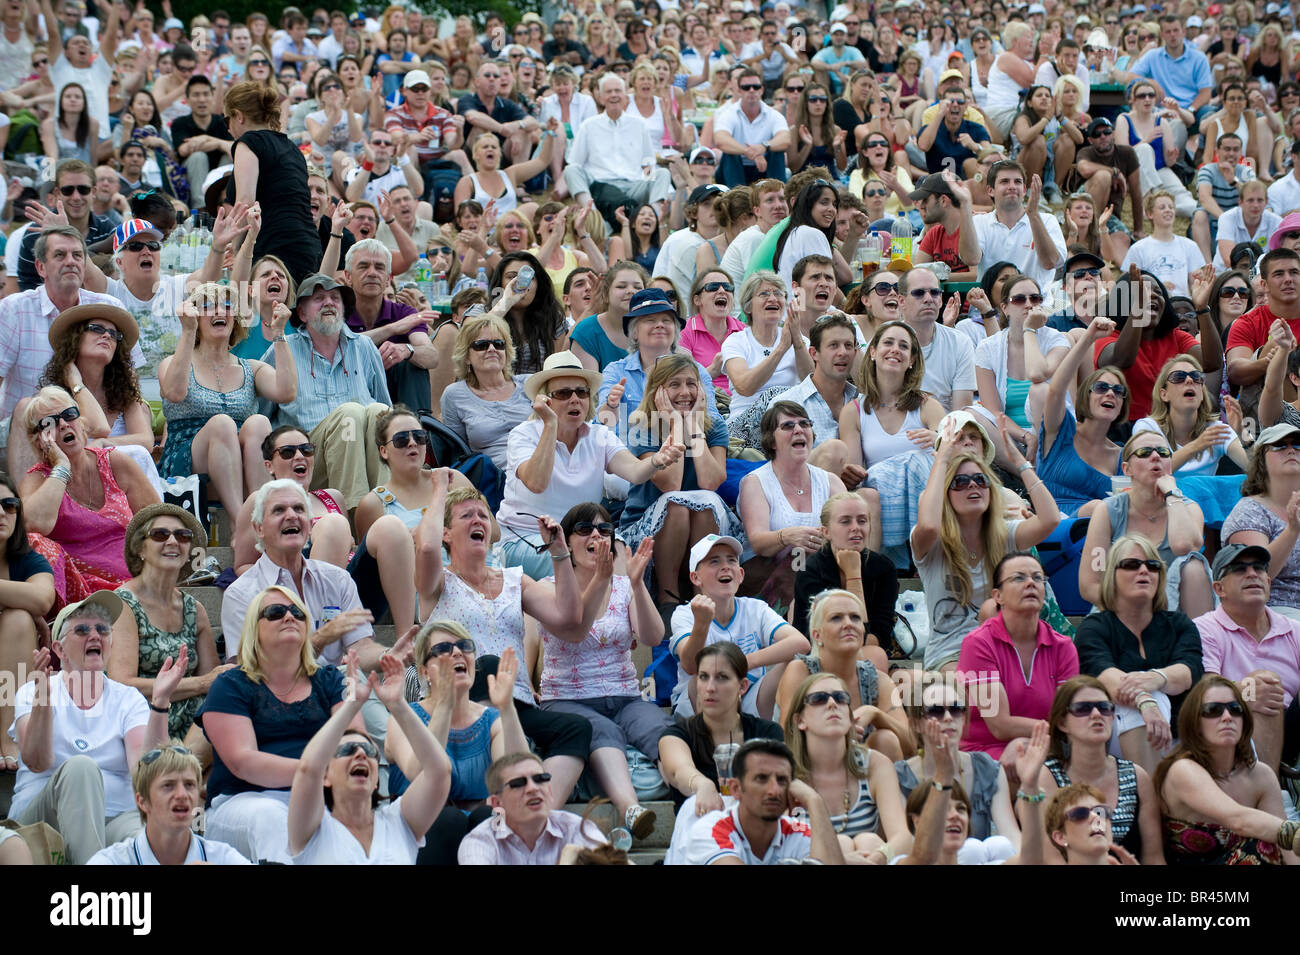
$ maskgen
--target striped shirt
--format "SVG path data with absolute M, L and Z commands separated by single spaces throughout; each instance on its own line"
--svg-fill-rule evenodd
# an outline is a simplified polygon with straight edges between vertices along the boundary
M 1238 164 L 1235 171 L 1235 180 L 1231 184 L 1226 180 L 1216 163 L 1207 163 L 1198 170 L 1195 181 L 1198 193 L 1200 184 L 1207 183 L 1211 185 L 1213 200 L 1225 211 L 1237 207 L 1240 202 L 1239 188 L 1242 183 L 1255 179 L 1254 171 L 1246 164 Z

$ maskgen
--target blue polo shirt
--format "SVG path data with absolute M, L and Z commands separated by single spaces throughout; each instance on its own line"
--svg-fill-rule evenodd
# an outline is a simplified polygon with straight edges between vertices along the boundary
M 1131 71 L 1136 75 L 1154 80 L 1184 108 L 1188 108 L 1201 90 L 1213 88 L 1214 84 L 1209 61 L 1205 54 L 1185 42 L 1183 52 L 1178 58 L 1171 57 L 1163 45 L 1151 51 L 1138 62 Z
M 941 172 L 946 168 L 944 160 L 949 159 L 953 160 L 951 167 L 956 174 L 961 175 L 962 163 L 969 158 L 975 158 L 975 154 L 957 141 L 962 133 L 969 134 L 976 143 L 985 143 L 990 141 L 989 133 L 983 125 L 963 119 L 956 134 L 951 134 L 941 115 L 934 120 L 939 126 L 934 145 L 926 152 L 927 170 L 931 173 Z

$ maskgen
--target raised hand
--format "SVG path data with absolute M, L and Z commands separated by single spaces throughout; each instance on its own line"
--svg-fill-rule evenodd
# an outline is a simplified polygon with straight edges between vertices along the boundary
M 966 294 L 966 301 L 968 305 L 972 305 L 982 314 L 992 310 L 992 305 L 983 289 L 978 285 L 970 289 Z M 969 199 L 969 191 L 967 191 L 967 196 Z
M 550 397 L 540 392 L 533 400 L 532 405 L 534 411 L 542 422 L 544 428 L 557 423 L 558 417 L 550 405 Z
M 380 659 L 381 672 L 372 672 L 368 678 L 369 689 L 390 712 L 396 707 L 404 705 L 404 667 L 397 657 L 385 653 Z
M 1087 329 L 1087 335 L 1093 342 L 1104 338 L 1114 333 L 1115 329 L 1115 323 L 1111 320 L 1107 318 L 1098 316 L 1092 319 Z
M 800 125 L 799 130 L 800 141 L 809 146 L 812 146 L 814 142 L 813 136 L 811 130 L 805 125 Z
M 538 532 L 544 542 L 552 549 L 558 542 L 563 549 L 567 551 L 567 540 L 565 540 L 561 525 L 551 517 L 544 515 L 537 518 Z
M 356 649 L 350 649 L 345 656 L 345 688 L 344 699 L 362 704 L 368 700 L 371 692 L 371 685 L 369 681 L 361 672 L 358 656 Z
M 959 177 L 950 169 L 945 168 L 942 172 L 943 177 L 953 195 L 957 199 L 959 204 L 964 208 L 972 199 L 970 191 Z M 968 292 L 968 301 L 970 297 Z
M 691 601 L 689 605 L 696 624 L 703 624 L 710 623 L 714 620 L 716 612 L 716 604 L 712 599 L 703 594 L 698 594 Z
M 383 656 L 391 656 L 399 661 L 404 666 L 414 664 L 414 644 L 420 628 L 418 624 L 410 627 Z
M 1036 174 L 1031 178 L 1026 206 L 1027 211 L 1031 214 L 1036 214 L 1038 211 L 1039 202 L 1041 198 L 1043 185 L 1041 177 Z
M 168 655 L 154 680 L 152 695 L 153 705 L 160 707 L 168 706 L 174 693 L 185 675 L 189 660 L 187 644 L 182 643 L 175 659 Z
M 1036 722 L 1030 738 L 1016 759 L 1015 766 L 1022 786 L 1031 786 L 1036 788 L 1037 781 L 1048 751 L 1049 735 L 1048 723 L 1042 719 Z
M 518 660 L 516 652 L 513 647 L 507 647 L 500 655 L 496 675 L 488 674 L 487 678 L 489 699 L 493 707 L 502 712 L 514 706 L 513 693 L 518 673 Z M 450 654 L 444 656 L 450 664 Z
M 1018 468 L 1021 464 L 1026 463 L 1026 459 L 1008 433 L 1016 426 L 1005 413 L 999 413 L 998 418 L 998 428 L 1007 454 L 1014 466 Z
M 942 315 L 942 323 L 946 326 L 950 327 L 955 324 L 959 315 L 961 304 L 961 295 L 955 294 L 949 298 Z
M 628 559 L 626 567 L 627 575 L 634 585 L 644 579 L 644 574 L 653 556 L 654 538 L 650 536 L 642 539 L 638 547 Z
M 947 785 L 954 779 L 956 772 L 956 762 L 957 754 L 953 751 L 955 747 L 948 745 L 947 739 L 944 735 L 942 725 L 938 719 L 926 718 L 922 730 L 925 740 L 926 752 L 932 756 L 935 766 L 934 778 L 942 785 Z

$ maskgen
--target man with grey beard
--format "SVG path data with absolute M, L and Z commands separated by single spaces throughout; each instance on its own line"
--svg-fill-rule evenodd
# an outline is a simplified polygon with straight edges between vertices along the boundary
M 290 424 L 309 436 L 317 451 L 313 488 L 333 487 L 341 489 L 348 509 L 353 511 L 364 495 L 381 482 L 381 472 L 387 471 L 379 456 L 375 438 L 375 418 L 391 404 L 383 360 L 373 341 L 347 328 L 343 318 L 355 308 L 351 290 L 323 273 L 307 276 L 298 289 L 296 332 L 286 337 L 299 377 L 297 397 L 289 404 L 273 405 L 263 401 L 261 410 L 273 421 L 273 427 Z M 261 360 L 275 366 L 274 342 Z

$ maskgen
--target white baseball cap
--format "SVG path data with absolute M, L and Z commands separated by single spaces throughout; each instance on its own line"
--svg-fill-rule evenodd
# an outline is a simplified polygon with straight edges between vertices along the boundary
M 689 557 L 689 568 L 692 573 L 696 571 L 699 565 L 716 546 L 725 546 L 731 549 L 739 560 L 743 552 L 742 546 L 736 538 L 729 536 L 722 536 L 715 534 L 709 534 L 699 540 L 691 549 Z

